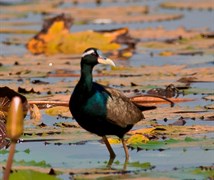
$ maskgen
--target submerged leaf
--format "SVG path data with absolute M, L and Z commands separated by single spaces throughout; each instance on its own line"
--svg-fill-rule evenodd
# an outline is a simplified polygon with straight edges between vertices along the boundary
M 46 167 L 50 167 L 50 164 L 47 164 L 46 161 L 42 160 L 44 161 L 37 162 L 34 160 L 29 161 L 21 160 L 19 161 L 18 161 L 13 162 L 17 165 L 27 166 L 31 166 Z
M 148 162 L 142 163 L 138 161 L 134 162 L 130 162 L 129 161 L 128 166 L 139 168 L 145 169 L 149 169 L 153 167 L 152 166 L 151 163 Z

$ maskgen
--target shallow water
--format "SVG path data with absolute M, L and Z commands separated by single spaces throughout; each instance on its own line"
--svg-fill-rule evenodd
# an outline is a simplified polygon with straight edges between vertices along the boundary
M 98 141 L 89 141 L 81 145 L 77 144 L 67 145 L 69 144 L 59 145 L 54 145 L 54 143 L 46 144 L 43 142 L 24 142 L 17 145 L 17 152 L 15 155 L 15 161 L 23 160 L 28 161 L 34 160 L 39 161 L 45 161 L 54 168 L 85 169 L 97 168 L 98 170 L 105 168 L 109 159 L 106 147 Z M 104 3 L 100 6 L 114 6 L 118 5 L 122 6 L 137 5 L 148 5 L 152 8 L 164 13 L 180 13 L 185 14 L 183 18 L 177 20 L 158 22 L 149 22 L 141 23 L 141 22 L 121 24 L 110 24 L 100 25 L 91 23 L 84 25 L 79 25 L 75 24 L 71 27 L 71 31 L 82 31 L 88 29 L 100 30 L 107 29 L 117 28 L 126 26 L 133 29 L 153 27 L 163 27 L 167 29 L 175 29 L 182 26 L 188 29 L 207 29 L 214 30 L 213 22 L 213 11 L 183 10 L 172 10 L 157 8 L 157 5 L 164 0 L 158 0 L 156 1 L 142 1 L 128 2 Z M 213 150 L 206 151 L 200 147 L 189 147 L 184 150 L 184 148 L 174 148 L 161 151 L 156 150 L 144 151 L 130 150 L 130 162 L 134 162 L 138 161 L 142 163 L 148 162 L 155 167 L 152 171 L 171 171 L 175 168 L 189 168 L 201 166 L 209 166 L 213 165 Z M 162 66 L 166 64 L 177 65 L 185 64 L 187 68 L 206 67 L 214 66 L 214 60 L 213 55 L 177 56 L 159 56 L 159 50 L 143 48 L 138 50 L 129 60 L 117 60 L 116 63 L 126 66 L 138 66 L 147 65 Z M 30 38 L 31 35 L 0 34 L 0 56 L 8 56 L 12 55 L 21 56 L 28 53 L 24 45 L 6 45 L 1 43 L 14 36 L 26 38 Z M 36 24 L 25 26 L 17 26 L 18 29 L 27 29 L 40 31 L 43 16 L 39 14 L 34 14 L 30 13 L 27 17 L 12 19 L 6 21 L 17 22 L 33 22 Z M 191 94 L 184 97 L 189 98 L 193 98 L 198 100 L 188 102 L 178 103 L 179 106 L 189 107 L 204 106 L 212 102 L 201 99 L 204 96 L 199 93 L 195 95 Z M 112 145 L 117 155 L 115 161 L 120 163 L 113 163 L 112 167 L 121 170 L 125 159 L 122 146 L 120 145 Z M 74 122 L 73 118 L 63 119 L 58 119 L 54 116 L 47 116 L 42 109 L 42 121 L 47 125 L 51 126 L 56 122 Z M 48 82 L 52 84 L 63 81 L 67 82 L 71 82 L 78 79 L 71 77 L 54 77 L 38 78 L 36 77 L 29 80 L 39 80 Z M 191 88 L 205 89 L 211 92 L 214 88 L 214 82 L 191 83 Z M 212 126 L 214 121 L 195 120 L 188 119 L 186 125 L 191 126 L 196 124 Z M 1 86 L 5 86 L 11 83 L 17 83 L 17 80 L 0 80 Z M 83 4 L 79 4 L 78 7 L 83 7 L 96 8 L 95 3 L 87 3 Z M 167 122 L 160 120 L 159 123 L 164 125 L 175 122 L 175 118 Z M 0 162 L 6 160 L 8 154 L 0 155 Z M 61 5 L 61 8 L 72 6 L 70 2 Z M 214 133 L 208 133 L 203 136 L 214 138 Z M 127 170 L 138 170 L 139 168 L 128 166 Z M 61 179 L 69 179 L 69 175 L 60 175 Z M 31 152 L 28 154 L 23 151 L 29 148 Z M 151 51 L 154 55 L 150 55 Z M 29 114 L 26 118 L 29 119 Z

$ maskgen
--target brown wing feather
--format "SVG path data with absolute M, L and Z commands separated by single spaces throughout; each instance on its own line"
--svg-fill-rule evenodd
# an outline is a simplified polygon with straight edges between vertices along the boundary
M 124 94 L 117 90 L 107 87 L 105 87 L 105 90 L 109 93 L 111 97 L 108 99 L 107 104 L 107 120 L 122 127 L 126 127 L 128 125 L 133 125 L 139 121 L 144 118 L 143 114 L 139 108 L 127 98 Z

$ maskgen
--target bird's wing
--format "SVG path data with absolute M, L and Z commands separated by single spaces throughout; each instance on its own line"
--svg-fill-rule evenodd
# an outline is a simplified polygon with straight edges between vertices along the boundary
M 105 86 L 105 90 L 109 95 L 106 105 L 107 109 L 107 120 L 122 127 L 126 127 L 128 125 L 133 125 L 139 121 L 144 118 L 144 117 L 140 109 L 125 96 L 124 94 L 117 90 L 112 88 L 106 87 Z

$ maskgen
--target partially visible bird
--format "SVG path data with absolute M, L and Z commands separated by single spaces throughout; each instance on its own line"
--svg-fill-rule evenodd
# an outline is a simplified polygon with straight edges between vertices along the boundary
M 80 79 L 75 88 L 69 102 L 69 107 L 72 114 L 74 118 L 78 123 L 81 127 L 90 132 L 102 137 L 104 142 L 106 145 L 110 154 L 110 158 L 115 158 L 115 154 L 108 141 L 105 135 L 116 135 L 121 139 L 126 157 L 127 161 L 129 157 L 128 149 L 123 138 L 125 134 L 132 128 L 134 124 L 143 119 L 144 117 L 142 112 L 143 108 L 130 101 L 125 95 L 118 90 L 108 87 L 106 87 L 94 82 L 93 81 L 92 71 L 95 65 L 100 64 L 115 66 L 114 62 L 111 59 L 102 57 L 98 52 L 99 50 L 95 48 L 88 48 L 83 52 L 81 60 L 81 74 Z

